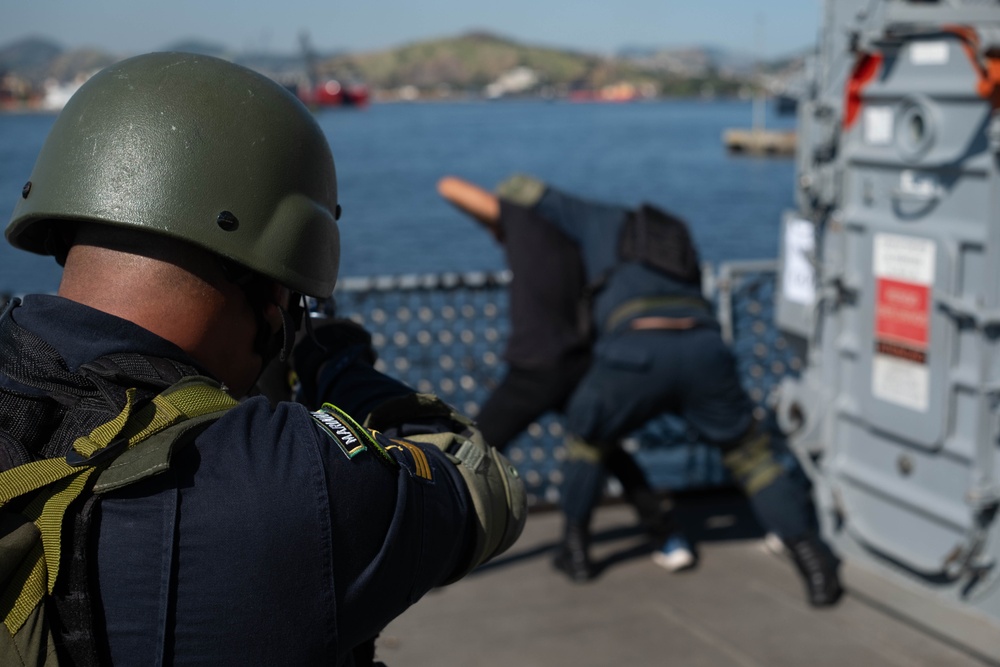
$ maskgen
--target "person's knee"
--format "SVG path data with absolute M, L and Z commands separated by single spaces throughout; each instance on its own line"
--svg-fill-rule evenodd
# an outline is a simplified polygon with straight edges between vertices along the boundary
M 566 408 L 566 426 L 568 431 L 583 441 L 594 443 L 613 439 L 616 420 L 614 416 L 615 406 L 606 395 L 591 383 L 579 386 L 571 398 Z
M 610 451 L 610 445 L 605 443 L 586 440 L 579 436 L 571 433 L 566 439 L 565 443 L 567 460 L 574 461 L 583 461 L 591 464 L 604 465 Z
M 770 434 L 754 422 L 741 438 L 720 447 L 723 457 L 723 463 L 740 486 L 751 496 L 768 487 L 777 479 L 785 474 L 785 469 L 777 459 L 772 444 Z

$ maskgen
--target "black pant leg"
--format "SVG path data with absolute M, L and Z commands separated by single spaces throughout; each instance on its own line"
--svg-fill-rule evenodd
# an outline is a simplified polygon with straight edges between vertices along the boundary
M 548 411 L 561 411 L 570 395 L 589 364 L 588 356 L 582 354 L 568 357 L 553 365 L 542 368 L 523 368 L 511 366 L 501 382 L 484 403 L 476 419 L 481 432 L 488 443 L 502 450 L 530 424 Z

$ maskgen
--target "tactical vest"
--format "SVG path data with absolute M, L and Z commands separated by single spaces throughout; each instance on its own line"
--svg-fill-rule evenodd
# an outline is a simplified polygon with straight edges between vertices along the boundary
M 688 288 L 697 288 L 697 294 L 669 294 L 631 298 L 617 305 L 599 324 L 600 331 L 607 332 L 614 330 L 621 323 L 655 309 L 670 308 L 699 311 L 699 326 L 714 322 L 713 307 L 700 293 L 702 286 L 702 276 L 698 252 L 686 223 L 680 219 L 649 204 L 643 204 L 638 209 L 628 212 L 619 232 L 617 254 L 619 262 L 637 262 Z M 594 304 L 602 290 L 606 287 L 617 267 L 611 267 L 586 285 L 579 303 L 579 327 L 591 340 L 598 334 L 593 321 Z
M 0 389 L 0 621 L 0 665 L 57 665 L 61 659 L 81 666 L 101 663 L 94 628 L 86 547 L 93 511 L 102 494 L 139 482 L 168 469 L 173 454 L 236 403 L 214 380 L 199 376 L 194 368 L 173 361 L 136 354 L 118 354 L 100 358 L 71 373 L 51 345 L 15 324 L 6 312 L 0 319 L 0 373 L 41 394 Z
M 701 271 L 698 253 L 686 224 L 678 218 L 649 204 L 643 204 L 638 210 L 630 212 L 620 234 L 618 253 L 622 261 L 638 261 L 682 283 L 701 287 Z

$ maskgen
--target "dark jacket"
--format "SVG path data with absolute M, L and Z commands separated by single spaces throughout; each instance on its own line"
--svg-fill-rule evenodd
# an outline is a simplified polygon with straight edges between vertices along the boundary
M 261 396 L 235 406 L 182 449 L 167 472 L 104 497 L 95 513 L 88 552 L 95 592 L 92 597 L 106 660 L 115 664 L 350 664 L 350 649 L 377 634 L 394 617 L 467 563 L 474 536 L 468 492 L 451 463 L 435 448 L 422 447 L 431 475 L 413 460 L 414 453 L 406 448 L 369 449 L 351 458 L 302 405 L 283 402 L 275 409 Z M 84 363 L 111 353 L 134 352 L 196 366 L 178 347 L 129 322 L 58 297 L 30 295 L 6 316 L 53 347 L 71 372 Z M 0 390 L 39 393 L 0 373 Z
M 510 331 L 504 357 L 514 368 L 555 368 L 568 357 L 585 352 L 590 344 L 586 325 L 580 321 L 585 278 L 579 250 L 574 242 L 563 233 L 537 216 L 528 208 L 500 199 L 500 223 L 504 239 L 504 251 L 513 276 L 509 290 Z

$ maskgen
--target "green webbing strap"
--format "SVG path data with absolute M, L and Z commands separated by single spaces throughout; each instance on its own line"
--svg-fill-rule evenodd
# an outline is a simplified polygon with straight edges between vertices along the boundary
M 119 415 L 73 442 L 73 451 L 85 460 L 73 465 L 67 461 L 76 457 L 38 460 L 0 473 L 0 509 L 16 498 L 39 491 L 20 514 L 35 524 L 41 535 L 43 549 L 36 548 L 14 576 L 14 581 L 23 577 L 24 586 L 7 585 L 0 598 L 0 612 L 9 631 L 14 635 L 46 593 L 52 593 L 58 575 L 61 549 L 60 538 L 63 519 L 70 504 L 80 496 L 92 474 L 112 461 L 113 457 L 97 461 L 88 461 L 113 442 L 126 442 L 126 448 L 130 448 L 149 437 L 181 421 L 234 406 L 237 402 L 221 389 L 199 378 L 186 378 L 152 399 L 150 403 L 134 413 L 135 389 L 127 390 L 125 407 Z
M 671 296 L 663 296 L 661 297 L 640 297 L 629 300 L 616 307 L 607 318 L 604 329 L 608 332 L 612 331 L 621 323 L 633 317 L 656 308 L 669 307 L 677 307 L 698 308 L 711 314 L 711 308 L 705 300 L 697 297 Z

